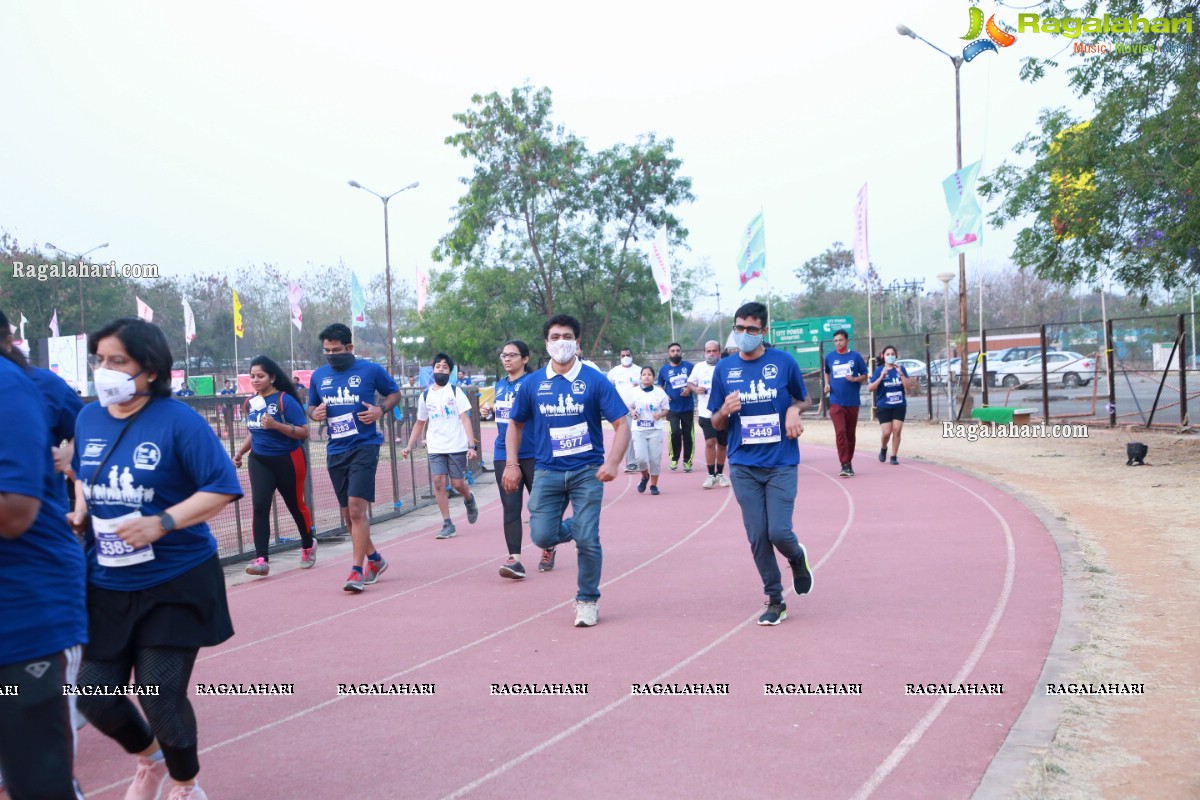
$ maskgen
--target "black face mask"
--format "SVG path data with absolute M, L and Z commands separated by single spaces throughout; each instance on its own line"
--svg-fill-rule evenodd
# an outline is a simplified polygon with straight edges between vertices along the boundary
M 442 373 L 437 372 L 433 373 L 433 381 L 439 386 L 445 386 L 449 381 L 450 375 L 447 373 Z
M 669 357 L 669 361 L 673 364 L 676 365 L 680 364 L 682 360 L 682 355 L 674 355 Z
M 326 354 L 327 363 L 335 370 L 339 371 L 343 371 L 352 367 L 355 361 L 355 357 L 353 353 L 336 353 L 332 354 Z

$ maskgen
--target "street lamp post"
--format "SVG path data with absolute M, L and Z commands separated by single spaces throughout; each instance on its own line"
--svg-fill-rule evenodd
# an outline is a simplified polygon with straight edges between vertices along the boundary
M 90 249 L 81 254 L 75 254 L 57 247 L 51 243 L 47 242 L 46 247 L 62 254 L 78 260 L 81 264 L 84 257 L 91 253 L 108 246 L 107 242 Z M 79 295 L 81 327 L 81 334 L 86 334 L 86 329 L 84 319 L 83 286 L 82 265 L 79 280 Z
M 961 100 L 960 83 L 960 69 L 965 60 L 960 56 L 953 56 L 917 34 L 905 25 L 899 24 L 896 29 L 899 34 L 923 42 L 938 52 L 950 59 L 955 71 L 955 115 L 956 137 L 956 169 L 962 170 Z M 965 254 L 960 252 L 958 256 L 960 339 L 960 367 L 963 376 L 962 387 L 964 406 L 969 394 L 969 382 L 966 378 L 967 344 L 967 309 L 965 263 Z
M 394 336 L 392 294 L 392 277 L 390 263 L 390 245 L 387 206 L 389 200 L 397 194 L 419 186 L 420 182 L 416 181 L 386 196 L 376 193 L 354 180 L 350 180 L 347 185 L 367 192 L 379 198 L 383 204 L 385 244 L 385 270 L 386 296 L 388 363 L 388 372 L 390 376 L 395 376 L 394 351 Z
M 953 392 L 951 387 L 950 372 L 950 337 L 949 314 L 949 283 L 954 277 L 953 273 L 945 272 L 937 275 L 937 279 L 943 282 L 944 290 L 944 315 L 946 346 L 946 371 L 947 393 L 949 402 L 948 419 L 953 419 Z

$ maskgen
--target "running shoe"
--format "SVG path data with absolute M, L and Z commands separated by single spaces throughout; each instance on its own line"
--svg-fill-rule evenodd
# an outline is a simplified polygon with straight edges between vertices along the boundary
M 166 800 L 208 800 L 207 794 L 196 784 L 189 786 L 176 785 L 171 791 Z
M 363 573 L 353 568 L 343 587 L 345 591 L 358 593 L 364 591 L 364 580 Z
M 880 463 L 884 463 L 887 458 L 887 452 L 886 448 L 881 448 L 879 452 L 878 458 Z
M 636 490 L 640 493 L 645 493 L 646 489 L 649 482 L 649 477 L 643 477 L 639 483 Z
M 376 583 L 379 577 L 389 566 L 388 562 L 381 557 L 377 560 L 372 560 L 368 559 L 366 563 L 364 585 L 370 585 Z
M 548 572 L 554 569 L 556 558 L 556 548 L 552 547 L 542 551 L 542 555 L 538 567 L 538 572 Z
M 669 469 L 674 472 L 678 466 L 678 460 L 671 460 L 669 463 Z
M 898 458 L 895 456 L 891 456 L 890 461 L 890 465 L 899 465 Z
M 590 627 L 596 625 L 598 621 L 598 605 L 596 601 L 575 601 L 575 627 Z
M 855 477 L 855 473 L 851 463 L 846 463 L 846 470 L 848 474 L 847 477 Z
M 468 524 L 474 524 L 477 520 L 479 515 L 479 511 L 474 497 L 472 492 L 465 501 L 465 505 L 467 512 Z
M 265 558 L 259 557 L 250 565 L 245 570 L 245 572 L 250 575 L 259 576 L 266 576 L 269 572 L 269 564 Z
M 161 785 L 167 773 L 165 761 L 161 760 L 154 761 L 145 757 L 137 757 L 137 768 L 134 778 L 125 795 L 125 800 L 155 800 L 159 797 Z
M 768 602 L 764 604 L 767 606 L 766 611 L 758 618 L 758 625 L 777 625 L 786 618 L 786 605 L 782 601 L 775 603 Z
M 723 488 L 727 488 L 731 486 L 731 484 L 727 476 L 722 473 L 717 474 L 718 486 Z
M 448 521 L 444 523 L 442 528 L 436 537 L 438 539 L 446 539 L 454 537 L 456 534 L 456 528 L 453 523 Z
M 658 486 L 650 486 L 650 494 L 656 496 L 660 495 L 660 492 Z
M 524 579 L 526 575 L 524 567 L 517 558 L 510 556 L 499 569 L 499 575 L 503 577 L 518 580 Z
M 688 473 L 692 472 L 693 467 L 693 463 L 692 459 L 687 459 L 684 463 L 684 472 Z
M 800 548 L 801 554 L 795 560 L 788 560 L 793 574 L 794 588 L 798 595 L 808 594 L 811 590 L 813 585 L 813 577 L 808 565 L 806 548 L 801 543 Z
M 705 479 L 702 485 L 702 489 L 712 489 L 717 485 L 718 481 L 716 474 L 709 474 Z
M 636 473 L 641 471 L 636 464 L 627 464 L 625 468 L 625 473 Z
M 839 477 L 847 478 L 851 476 L 850 468 L 848 464 L 842 464 L 841 469 L 839 473 Z
M 301 548 L 301 556 L 300 567 L 303 569 L 308 569 L 314 566 L 316 562 L 317 541 L 314 538 L 312 547 L 308 548 Z

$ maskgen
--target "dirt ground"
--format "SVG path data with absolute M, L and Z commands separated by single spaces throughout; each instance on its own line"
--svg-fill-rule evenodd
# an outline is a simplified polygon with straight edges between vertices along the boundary
M 904 426 L 900 460 L 925 460 L 962 469 L 1036 498 L 1076 539 L 1085 563 L 1080 578 L 1069 577 L 1065 589 L 1081 598 L 1085 641 L 1078 648 L 1078 666 L 1064 681 L 1083 683 L 1145 683 L 1145 695 L 1067 697 L 1053 742 L 1031 764 L 1021 785 L 1012 788 L 1013 798 L 1146 798 L 1200 798 L 1200 436 L 1089 428 L 1087 438 L 944 439 L 942 423 L 914 422 Z M 857 464 L 874 459 L 878 451 L 878 425 L 865 423 L 859 426 Z M 829 421 L 806 421 L 803 443 L 833 445 L 833 431 Z M 1126 467 L 1125 443 L 1137 440 L 1150 446 L 1145 467 Z M 870 480 L 860 466 L 856 480 Z

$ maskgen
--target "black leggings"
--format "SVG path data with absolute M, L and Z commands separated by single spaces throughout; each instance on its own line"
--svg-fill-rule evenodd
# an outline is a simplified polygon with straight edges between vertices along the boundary
M 523 543 L 523 537 L 521 517 L 523 508 L 522 485 L 514 492 L 506 492 L 503 486 L 503 476 L 506 464 L 505 460 L 495 460 L 494 469 L 499 488 L 503 511 L 503 523 L 505 539 L 509 554 L 520 554 Z M 530 492 L 533 484 L 534 466 L 534 458 L 519 459 L 522 482 L 524 489 Z
M 71 697 L 64 695 L 63 686 L 74 684 L 82 648 L 76 646 L 63 651 L 0 667 L 0 686 L 17 686 L 16 694 L 0 694 L 0 771 L 3 775 L 9 795 L 14 800 L 79 800 L 84 797 L 73 777 L 75 750 L 75 731 L 70 712 Z
M 670 439 L 671 443 L 671 459 L 686 462 L 691 460 L 694 446 L 694 412 L 689 410 L 684 412 L 669 412 L 668 417 L 671 433 Z M 682 441 L 682 455 L 681 452 L 681 439 Z
M 274 493 L 278 491 L 297 526 L 301 537 L 302 547 L 311 548 L 313 544 L 311 515 L 303 496 L 306 472 L 306 466 L 303 448 L 299 447 L 285 455 L 266 456 L 251 452 L 248 463 L 252 495 L 254 543 L 257 557 L 268 559 L 271 535 L 270 512 Z
M 101 732 L 118 742 L 127 752 L 135 754 L 144 751 L 157 739 L 171 778 L 180 782 L 192 780 L 199 771 L 196 718 L 188 697 L 188 687 L 198 648 L 149 647 L 135 650 L 112 661 L 84 661 L 79 676 L 79 687 L 99 686 L 122 687 L 129 683 L 131 671 L 135 673 L 138 687 L 158 687 L 158 695 L 145 694 L 137 696 L 145 714 L 144 718 L 128 697 L 80 695 L 77 706 L 89 721 Z

